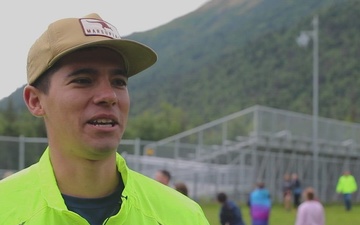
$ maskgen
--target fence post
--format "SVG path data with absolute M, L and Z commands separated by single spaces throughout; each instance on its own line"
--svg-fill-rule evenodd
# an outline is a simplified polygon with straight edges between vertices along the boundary
M 22 134 L 20 137 L 19 135 L 19 163 L 18 170 L 21 170 L 25 168 L 25 138 Z
M 141 151 L 140 153 L 141 149 L 141 140 L 138 138 L 136 138 L 134 144 L 134 152 L 136 157 L 135 158 L 136 163 L 135 164 L 135 169 L 136 171 L 140 171 L 140 161 Z

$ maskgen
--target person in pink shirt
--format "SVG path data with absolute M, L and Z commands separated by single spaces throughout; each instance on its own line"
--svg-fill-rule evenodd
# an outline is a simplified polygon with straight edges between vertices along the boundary
M 323 206 L 319 201 L 315 199 L 314 189 L 310 187 L 309 187 L 304 190 L 303 195 L 305 201 L 301 203 L 298 209 L 296 218 L 295 225 L 324 225 L 325 223 L 325 214 Z

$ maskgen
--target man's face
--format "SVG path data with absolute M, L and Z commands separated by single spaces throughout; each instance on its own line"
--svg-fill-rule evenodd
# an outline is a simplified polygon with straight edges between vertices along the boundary
M 90 159 L 99 159 L 115 152 L 119 144 L 125 129 L 129 111 L 130 102 L 127 87 L 127 80 L 123 58 L 117 53 L 109 49 L 103 48 L 95 48 L 77 51 L 66 56 L 60 61 L 60 68 L 51 76 L 49 94 L 39 93 L 39 101 L 47 129 L 50 148 L 72 156 L 78 156 Z
M 169 184 L 169 180 L 162 172 L 158 171 L 155 173 L 155 180 L 156 180 L 161 183 L 167 185 Z

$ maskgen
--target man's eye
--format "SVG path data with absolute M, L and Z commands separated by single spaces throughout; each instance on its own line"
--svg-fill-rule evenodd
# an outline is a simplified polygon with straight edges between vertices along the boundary
M 74 80 L 73 79 L 73 83 L 82 84 L 87 84 L 91 83 L 91 79 L 87 78 L 78 78 Z
M 116 86 L 120 87 L 127 86 L 127 81 L 123 79 L 114 79 L 112 82 L 113 85 Z

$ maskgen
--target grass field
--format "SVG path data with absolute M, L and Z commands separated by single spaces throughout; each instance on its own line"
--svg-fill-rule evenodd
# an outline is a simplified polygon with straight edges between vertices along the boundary
M 325 209 L 326 225 L 360 225 L 360 205 L 354 205 L 352 211 L 345 211 L 343 205 L 325 205 Z M 287 211 L 280 205 L 274 205 L 271 212 L 270 221 L 269 225 L 294 225 L 296 216 L 296 210 Z M 211 225 L 220 225 L 218 217 L 218 213 L 220 209 L 220 205 L 216 203 L 208 203 L 206 204 L 201 204 L 205 214 L 209 221 Z M 245 205 L 240 205 L 243 217 L 246 225 L 251 225 L 249 214 L 249 208 Z

